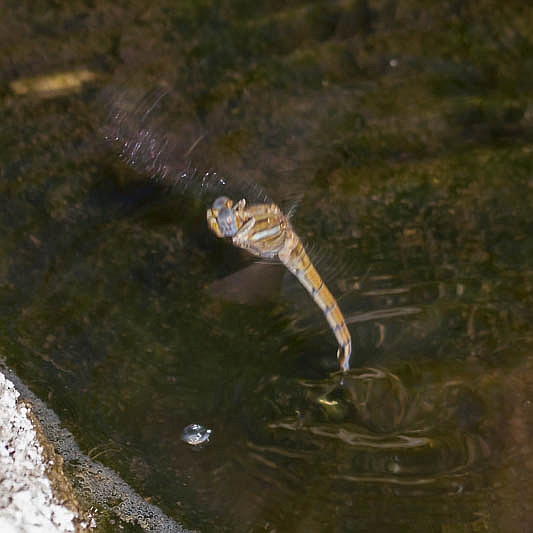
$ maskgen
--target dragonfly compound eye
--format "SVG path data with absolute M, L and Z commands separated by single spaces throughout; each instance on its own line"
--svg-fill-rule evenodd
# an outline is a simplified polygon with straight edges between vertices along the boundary
M 217 217 L 217 221 L 220 231 L 224 237 L 232 237 L 237 231 L 237 224 L 234 212 L 228 207 L 224 207 L 218 212 Z
M 221 196 L 216 199 L 213 203 L 212 208 L 214 210 L 220 210 L 226 207 L 232 207 L 233 202 L 228 198 L 224 196 Z

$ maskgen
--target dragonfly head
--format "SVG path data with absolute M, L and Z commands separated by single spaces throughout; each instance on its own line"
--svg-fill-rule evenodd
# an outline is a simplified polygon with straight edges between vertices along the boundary
M 224 208 L 232 208 L 233 204 L 232 200 L 224 196 L 219 196 L 221 197 L 216 198 L 214 202 L 213 201 L 212 210 L 215 211 L 219 211 L 223 209 Z
M 211 209 L 207 213 L 208 223 L 211 230 L 219 237 L 232 237 L 238 230 L 238 225 L 236 216 L 232 208 L 233 204 L 232 200 L 223 196 L 216 199 L 213 204 Z

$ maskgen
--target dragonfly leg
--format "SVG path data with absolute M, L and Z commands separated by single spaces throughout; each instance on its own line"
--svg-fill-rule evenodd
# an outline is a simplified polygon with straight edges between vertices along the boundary
M 249 235 L 255 225 L 255 218 L 251 217 L 235 234 L 233 237 L 233 244 L 239 247 L 243 248 L 247 247 L 249 240 Z
M 221 231 L 218 223 L 217 216 L 213 210 L 208 208 L 207 213 L 207 221 L 209 229 L 219 238 L 223 238 L 224 236 Z
M 234 207 L 233 206 L 234 211 L 244 211 L 244 209 L 246 205 L 246 200 L 243 198 L 236 203 Z

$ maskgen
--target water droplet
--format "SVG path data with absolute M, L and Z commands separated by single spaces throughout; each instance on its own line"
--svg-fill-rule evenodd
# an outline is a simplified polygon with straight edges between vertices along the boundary
M 198 424 L 191 424 L 186 426 L 182 432 L 181 439 L 186 443 L 195 446 L 203 444 L 209 441 L 210 435 L 211 437 L 212 430 L 204 427 Z

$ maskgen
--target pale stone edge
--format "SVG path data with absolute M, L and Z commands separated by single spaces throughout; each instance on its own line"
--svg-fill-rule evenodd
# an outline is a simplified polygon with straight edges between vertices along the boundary
M 55 451 L 69 467 L 69 477 L 76 480 L 74 490 L 81 501 L 83 509 L 90 509 L 91 513 L 86 512 L 73 517 L 74 529 L 69 530 L 79 532 L 81 528 L 94 527 L 96 517 L 96 531 L 98 531 L 98 514 L 99 508 L 111 510 L 123 521 L 140 525 L 146 532 L 163 533 L 192 533 L 166 515 L 156 506 L 149 503 L 138 494 L 113 471 L 100 463 L 89 458 L 81 452 L 72 434 L 62 426 L 58 416 L 40 400 L 0 358 L 0 375 L 13 384 L 21 399 L 31 404 L 34 417 L 40 423 L 42 435 L 51 445 Z M 20 529 L 12 530 L 3 527 L 0 521 L 0 532 L 5 533 L 49 533 L 46 529 L 25 530 Z M 63 530 L 50 530 L 51 533 L 63 533 Z M 109 501 L 116 502 L 117 500 L 121 502 L 110 506 Z M 64 508 L 72 514 L 72 509 Z M 72 508 L 72 501 L 68 505 Z M 23 408 L 27 410 L 27 404 Z

